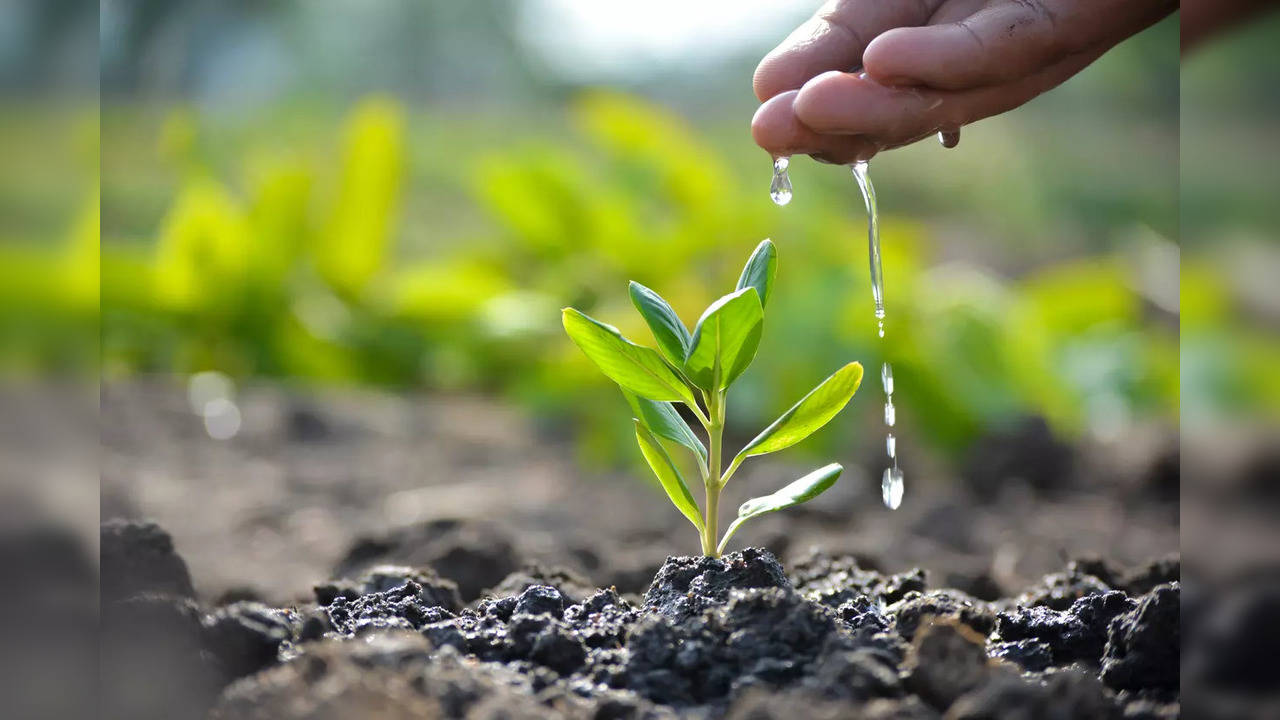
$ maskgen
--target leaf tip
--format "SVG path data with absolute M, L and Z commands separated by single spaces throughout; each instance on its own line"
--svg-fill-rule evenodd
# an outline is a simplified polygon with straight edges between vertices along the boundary
M 854 387 L 855 393 L 859 386 L 864 375 L 864 369 L 859 361 L 852 361 L 842 368 L 841 372 L 848 371 L 854 375 Z

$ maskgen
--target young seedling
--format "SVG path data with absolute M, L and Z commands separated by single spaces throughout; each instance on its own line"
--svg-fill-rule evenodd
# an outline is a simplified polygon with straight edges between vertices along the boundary
M 721 538 L 718 534 L 718 504 L 722 490 L 746 458 L 780 451 L 801 441 L 830 421 L 851 399 L 862 380 L 863 368 L 855 361 L 836 371 L 742 448 L 726 467 L 722 467 L 722 445 L 728 390 L 754 359 L 762 335 L 764 309 L 771 293 L 777 266 L 776 247 L 767 239 L 756 248 L 740 276 L 735 291 L 711 303 L 690 333 L 670 305 L 652 290 L 632 281 L 629 296 L 653 333 L 658 350 L 633 343 L 612 327 L 569 307 L 562 310 L 566 333 L 604 374 L 620 386 L 634 414 L 637 441 L 644 456 L 673 505 L 698 529 L 703 554 L 717 558 L 741 524 L 752 518 L 806 502 L 833 486 L 843 469 L 839 464 L 827 464 L 771 494 L 746 501 Z M 694 456 L 705 493 L 705 504 L 701 508 L 660 439 L 680 444 Z M 672 403 L 683 403 L 706 431 L 706 446 L 688 425 Z

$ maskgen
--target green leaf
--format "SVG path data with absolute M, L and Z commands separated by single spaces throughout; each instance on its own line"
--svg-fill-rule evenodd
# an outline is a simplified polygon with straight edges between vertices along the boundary
M 754 287 L 747 287 L 720 298 L 706 310 L 695 328 L 689 353 L 684 363 L 684 371 L 693 383 L 704 390 L 719 391 L 729 386 L 749 365 L 757 351 L 763 327 L 763 312 L 758 293 Z
M 843 367 L 825 380 L 763 431 L 740 451 L 738 457 L 742 458 L 775 452 L 791 446 L 801 441 L 823 426 L 842 410 L 856 392 L 863 375 L 862 366 L 856 361 Z
M 654 291 L 632 280 L 629 287 L 629 292 L 634 305 L 651 329 L 659 349 L 667 359 L 677 366 L 682 364 L 690 346 L 691 338 L 689 331 L 669 304 Z
M 624 388 L 623 393 L 635 414 L 635 418 L 654 434 L 680 444 L 694 452 L 704 467 L 707 461 L 707 451 L 702 443 L 671 403 L 654 401 L 640 397 Z
M 636 437 L 642 453 L 671 501 L 681 513 L 685 515 L 701 533 L 703 529 L 703 523 L 698 506 L 683 478 L 665 450 L 657 439 L 640 421 L 636 420 Z
M 691 404 L 696 402 L 690 389 L 663 360 L 656 350 L 631 343 L 614 327 L 600 322 L 572 308 L 564 308 L 563 323 L 566 331 L 575 344 L 594 362 L 605 375 L 622 387 L 642 397 L 658 401 L 681 401 Z
M 841 465 L 833 463 L 816 470 L 769 495 L 750 499 L 740 506 L 738 516 L 729 526 L 719 544 L 718 552 L 722 552 L 730 538 L 745 521 L 764 514 L 788 508 L 809 501 L 834 485 L 843 470 Z
M 748 287 L 755 287 L 759 295 L 762 307 L 766 307 L 777 269 L 777 253 L 775 245 L 769 239 L 765 239 L 757 247 L 748 260 L 737 283 L 737 289 L 742 289 Z

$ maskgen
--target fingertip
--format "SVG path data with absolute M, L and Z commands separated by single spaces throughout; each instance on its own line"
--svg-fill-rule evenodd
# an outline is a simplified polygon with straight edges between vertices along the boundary
M 835 71 L 830 71 L 819 75 L 810 80 L 798 91 L 793 104 L 794 113 L 800 123 L 818 132 L 851 132 L 844 122 L 847 118 L 843 110 L 848 104 L 851 93 L 856 91 L 859 84 L 865 81 L 852 74 Z
M 798 91 L 793 90 L 772 96 L 758 108 L 752 119 L 751 130 L 753 139 L 759 146 L 775 155 L 789 155 L 806 131 L 796 118 L 792 105 Z
M 752 80 L 754 93 L 758 100 L 763 103 L 785 92 L 798 89 L 809 76 L 805 74 L 806 70 L 801 58 L 797 56 L 796 49 L 784 42 L 766 55 L 755 68 Z
M 873 39 L 868 45 L 863 55 L 863 69 L 871 79 L 880 84 L 890 86 L 906 86 L 922 84 L 921 78 L 913 73 L 913 64 L 922 53 L 913 32 L 919 28 L 896 28 L 887 31 Z M 927 47 L 922 54 L 928 55 Z
M 852 136 L 823 135 L 806 126 L 797 116 L 793 106 L 800 91 L 792 90 L 774 96 L 759 108 L 752 119 L 752 136 L 756 143 L 775 157 L 801 155 L 810 155 L 820 162 L 844 164 L 871 157 L 877 150 L 874 145 L 864 138 Z
M 752 79 L 753 93 L 762 104 L 787 89 L 779 86 L 774 58 L 775 52 L 770 52 L 760 61 L 753 74 Z

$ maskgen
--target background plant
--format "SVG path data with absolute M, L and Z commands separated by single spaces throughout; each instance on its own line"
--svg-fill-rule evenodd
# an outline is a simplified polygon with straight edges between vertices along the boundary
M 759 515 L 791 507 L 818 496 L 836 482 L 843 468 L 838 464 L 825 465 L 770 495 L 751 499 L 741 506 L 737 517 L 720 537 L 718 509 L 720 494 L 744 460 L 794 446 L 831 420 L 850 401 L 864 374 L 860 363 L 852 362 L 839 369 L 745 445 L 725 468 L 721 463 L 729 388 L 754 360 L 763 333 L 764 310 L 773 289 L 777 266 L 777 251 L 768 239 L 756 248 L 743 269 L 734 291 L 713 302 L 704 312 L 691 333 L 670 305 L 656 292 L 634 281 L 630 285 L 631 300 L 656 339 L 658 350 L 633 343 L 617 330 L 572 308 L 563 309 L 563 324 L 568 335 L 602 372 L 621 387 L 633 411 L 636 439 L 645 458 L 671 502 L 698 529 L 703 554 L 717 558 L 742 523 Z M 705 505 L 700 509 L 676 463 L 670 458 L 659 437 L 681 445 L 693 455 L 704 490 Z M 703 427 L 709 444 L 704 446 L 673 405 L 681 402 Z
M 103 126 L 117 141 L 103 152 L 104 174 L 135 178 L 107 184 L 103 202 L 103 360 L 109 375 L 217 369 L 237 378 L 278 377 L 304 382 L 495 393 L 575 431 L 581 458 L 597 465 L 617 463 L 633 439 L 614 422 L 620 409 L 600 395 L 601 380 L 559 335 L 558 308 L 568 303 L 633 333 L 640 326 L 610 289 L 633 278 L 650 286 L 662 278 L 665 296 L 677 310 L 706 307 L 708 285 L 733 282 L 738 270 L 727 252 L 743 237 L 773 236 L 791 248 L 785 273 L 792 292 L 772 302 L 773 332 L 762 340 L 761 374 L 739 379 L 732 426 L 761 424 L 843 357 L 893 361 L 903 379 L 899 407 L 919 446 L 956 458 L 983 430 L 1029 413 L 1044 415 L 1063 436 L 1077 436 L 1119 406 L 1130 420 L 1175 418 L 1177 351 L 1175 328 L 1148 312 L 1133 250 L 1083 254 L 1040 266 L 1018 255 L 1031 268 L 1007 275 L 967 259 L 955 223 L 930 220 L 929 202 L 900 175 L 913 157 L 887 157 L 874 169 L 885 198 L 884 245 L 893 343 L 877 342 L 868 304 L 861 211 L 849 177 L 802 162 L 793 169 L 800 194 L 785 213 L 762 201 L 768 167 L 754 177 L 739 137 L 730 144 L 656 105 L 618 93 L 585 93 L 569 104 L 565 123 L 531 123 L 508 137 L 480 118 L 418 114 L 386 98 L 367 98 L 332 132 L 306 115 L 280 114 L 277 127 L 233 130 L 183 109 L 161 115 L 152 131 L 130 108 L 104 108 Z M 836 419 L 837 429 L 810 445 L 818 452 L 853 434 L 854 420 Z M 1004 204 L 1052 225 L 1052 217 L 1034 212 L 1006 187 Z M 334 234 L 341 217 L 367 218 L 364 231 Z M 968 215 L 1006 217 L 978 197 Z M 380 197 L 347 192 L 358 176 Z M 1150 236 L 1135 233 L 1124 248 L 1143 247 Z M 801 342 L 812 350 L 798 358 L 786 350 Z M 439 147 L 476 149 L 440 157 Z M 365 253 L 359 262 L 340 254 Z
M 80 215 L 97 218 L 96 170 L 100 156 L 102 251 L 101 360 L 106 380 L 218 370 L 238 381 L 480 394 L 526 409 L 555 438 L 569 438 L 592 473 L 635 457 L 608 382 L 561 335 L 558 309 L 568 303 L 633 335 L 643 329 L 616 288 L 631 278 L 656 288 L 687 318 L 714 298 L 706 289 L 733 285 L 742 237 L 773 237 L 787 254 L 782 280 L 791 291 L 772 300 L 755 370 L 736 381 L 729 428 L 762 426 L 844 358 L 894 362 L 900 378 L 901 427 L 914 451 L 953 463 L 974 439 L 1027 413 L 1047 417 L 1055 433 L 1077 439 L 1107 428 L 1177 422 L 1177 317 L 1153 300 L 1146 253 L 1176 242 L 1177 21 L 1111 53 L 1064 87 L 1017 111 L 969 129 L 958 153 L 926 143 L 877 157 L 892 343 L 878 343 L 871 320 L 861 203 L 846 172 L 795 162 L 796 200 L 781 211 L 766 200 L 767 161 L 744 134 L 754 100 L 740 89 L 759 53 L 699 71 L 650 76 L 637 61 L 607 92 L 590 80 L 561 80 L 487 25 L 519 14 L 482 11 L 479 3 L 432 5 L 430 12 L 464 13 L 446 23 L 363 23 L 392 17 L 389 9 L 292 3 L 261 17 L 224 24 L 165 80 L 191 85 L 155 90 L 154 78 L 102 81 L 101 153 L 84 169 L 50 155 L 46 131 L 59 127 L 14 102 L 2 116 L 3 309 L 14 338 L 0 349 L 11 364 L 38 365 L 65 352 L 44 330 L 64 323 L 18 288 L 63 293 L 59 283 L 38 283 L 29 268 L 61 268 Z M 298 75 L 253 74 L 252 80 L 287 77 L 297 86 L 248 98 L 232 54 L 199 53 L 215 43 L 231 51 L 262 46 L 237 40 L 283 37 L 279 56 L 308 71 Z M 847 443 L 878 409 L 860 404 L 798 450 L 846 458 L 881 451 Z M 1213 202 L 1186 205 L 1212 231 L 1205 211 L 1227 206 L 1218 199 L 1270 208 L 1259 188 L 1270 186 L 1244 174 L 1196 178 L 1216 191 Z M 312 41 L 314 31 L 337 29 L 365 46 L 396 47 L 419 59 L 464 56 L 477 62 L 349 62 L 351 47 Z M 1256 369 L 1214 387 L 1267 387 Z M 257 5 L 200 6 L 222 16 L 266 12 Z M 395 33 L 397 27 L 449 27 L 446 38 Z M 105 78 L 136 66 L 106 51 Z M 1215 305 L 1205 327 L 1220 328 L 1230 305 Z M 154 28 L 157 54 L 175 34 Z M 422 78 L 373 75 L 430 68 Z

